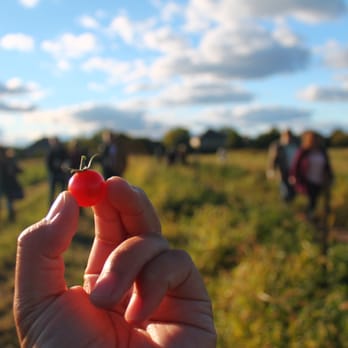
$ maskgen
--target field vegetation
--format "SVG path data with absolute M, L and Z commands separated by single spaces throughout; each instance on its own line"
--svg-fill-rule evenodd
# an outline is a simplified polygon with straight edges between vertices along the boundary
M 348 247 L 346 232 L 348 228 L 347 210 L 348 206 L 348 168 L 346 164 L 348 149 L 335 149 L 330 152 L 335 173 L 335 180 L 331 198 L 332 211 L 324 221 L 322 205 L 318 208 L 316 224 L 305 221 L 302 214 L 306 201 L 301 195 L 289 206 L 279 200 L 277 181 L 265 180 L 266 152 L 249 150 L 229 151 L 226 162 L 220 163 L 214 155 L 193 155 L 189 157 L 189 164 L 169 166 L 149 156 L 132 156 L 125 176 L 130 182 L 143 188 L 154 204 L 161 218 L 164 234 L 174 247 L 187 249 L 203 275 L 213 303 L 219 348 L 333 348 L 348 347 Z M 17 235 L 27 226 L 42 218 L 48 210 L 48 191 L 46 174 L 43 159 L 25 159 L 19 163 L 23 169 L 20 179 L 25 188 L 25 199 L 16 202 L 17 218 L 15 223 L 6 222 L 5 202 L 1 202 L 0 229 L 0 347 L 18 347 L 12 315 L 13 276 Z M 85 209 L 71 247 L 65 255 L 66 265 L 66 277 L 69 285 L 82 282 L 82 275 L 93 235 L 93 220 L 90 210 Z M 322 234 L 328 230 L 328 248 L 323 249 Z

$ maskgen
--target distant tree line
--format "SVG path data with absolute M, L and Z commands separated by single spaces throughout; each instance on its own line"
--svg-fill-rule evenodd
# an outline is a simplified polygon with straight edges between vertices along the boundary
M 159 151 L 163 152 L 177 147 L 178 145 L 183 144 L 187 146 L 188 151 L 196 150 L 204 152 L 214 152 L 217 148 L 222 147 L 229 149 L 239 149 L 243 148 L 264 149 L 268 148 L 270 144 L 280 136 L 280 130 L 273 128 L 254 137 L 245 136 L 232 128 L 210 129 L 196 137 L 198 141 L 196 148 L 193 148 L 192 135 L 188 129 L 180 127 L 169 129 L 165 134 L 162 139 L 157 140 L 153 140 L 149 138 L 135 138 L 123 133 L 118 134 L 127 149 L 129 153 L 142 154 L 153 154 Z M 26 148 L 16 150 L 20 155 L 27 156 L 40 156 L 48 150 L 48 139 L 44 138 L 37 141 Z M 323 137 L 327 145 L 331 147 L 348 147 L 348 133 L 342 130 L 338 129 L 332 132 L 329 136 Z M 83 137 L 75 138 L 81 145 L 84 148 L 88 149 L 93 152 L 97 151 L 102 141 L 101 135 L 103 131 L 99 131 L 90 137 Z M 210 146 L 206 148 L 203 141 L 209 142 Z
M 252 148 L 257 149 L 265 149 L 269 147 L 272 142 L 279 138 L 281 132 L 278 128 L 273 128 L 268 131 L 253 137 L 246 136 L 241 134 L 233 128 L 224 128 L 217 130 L 209 129 L 199 137 L 201 138 L 208 137 L 215 137 L 215 139 L 221 139 L 220 145 L 228 149 Z M 181 128 L 175 128 L 168 131 L 164 136 L 162 142 L 166 148 L 176 146 L 180 143 L 184 143 L 190 146 L 190 141 L 192 138 L 190 133 L 187 129 Z M 335 130 L 328 136 L 321 135 L 328 147 L 348 147 L 348 132 L 344 132 L 343 130 Z M 299 138 L 302 134 L 295 134 Z

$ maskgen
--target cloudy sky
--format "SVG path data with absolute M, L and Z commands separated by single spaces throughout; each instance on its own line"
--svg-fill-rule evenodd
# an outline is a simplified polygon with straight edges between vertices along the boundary
M 348 0 L 190 0 L 186 1 L 142 0 L 113 1 L 57 0 L 2 0 L 0 18 L 0 143 L 26 145 L 43 136 L 57 135 L 66 138 L 83 134 L 87 136 L 102 128 L 110 128 L 137 136 L 161 137 L 171 127 L 182 126 L 197 134 L 209 128 L 232 127 L 243 134 L 255 135 L 274 127 L 290 127 L 297 132 L 312 127 L 326 134 L 339 127 L 348 131 Z

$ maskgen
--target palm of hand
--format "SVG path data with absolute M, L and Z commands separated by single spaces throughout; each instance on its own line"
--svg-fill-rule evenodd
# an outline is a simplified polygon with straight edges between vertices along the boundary
M 125 305 L 121 304 L 113 311 L 104 310 L 91 303 L 88 295 L 82 287 L 75 287 L 66 291 L 48 304 L 42 304 L 46 307 L 31 326 L 27 339 L 31 346 L 45 347 L 49 346 L 56 347 L 123 347 L 127 348 L 152 347 L 203 347 L 214 337 L 211 331 L 203 329 L 201 320 L 189 322 L 193 311 L 209 311 L 209 303 L 198 303 L 172 298 L 165 298 L 153 317 L 144 322 L 140 328 L 126 322 L 124 315 Z M 177 302 L 185 302 L 181 304 Z

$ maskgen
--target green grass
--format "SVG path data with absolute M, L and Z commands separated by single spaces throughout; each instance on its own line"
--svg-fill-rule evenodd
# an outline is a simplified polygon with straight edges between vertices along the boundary
M 279 201 L 277 182 L 265 180 L 264 172 L 267 157 L 265 152 L 235 151 L 230 153 L 225 164 L 218 163 L 215 156 L 190 157 L 190 165 L 169 167 L 149 157 L 131 157 L 126 177 L 129 181 L 145 190 L 161 217 L 163 232 L 173 247 L 186 249 L 191 255 L 204 278 L 213 303 L 219 348 L 243 347 L 250 348 L 296 347 L 307 348 L 333 348 L 348 347 L 348 245 L 335 239 L 332 233 L 327 255 L 323 255 L 318 240 L 319 229 L 299 217 L 306 203 L 304 197 L 299 196 L 291 207 Z M 2 283 L 0 309 L 0 347 L 18 347 L 12 316 L 13 269 L 17 235 L 27 226 L 43 217 L 47 213 L 48 190 L 43 162 L 37 159 L 23 162 L 21 180 L 25 186 L 26 198 L 16 204 L 18 219 L 15 224 L 6 223 L 2 214 L 0 237 L 0 278 Z M 348 230 L 346 215 L 348 203 L 348 169 L 345 163 L 348 154 L 348 150 L 335 150 L 331 155 L 336 177 L 332 195 L 332 212 L 329 219 L 330 230 Z M 93 219 L 90 211 L 86 209 L 81 217 L 78 231 L 69 250 L 65 255 L 67 280 L 70 285 L 80 283 L 88 252 L 93 236 Z M 322 213 L 319 206 L 318 217 Z

